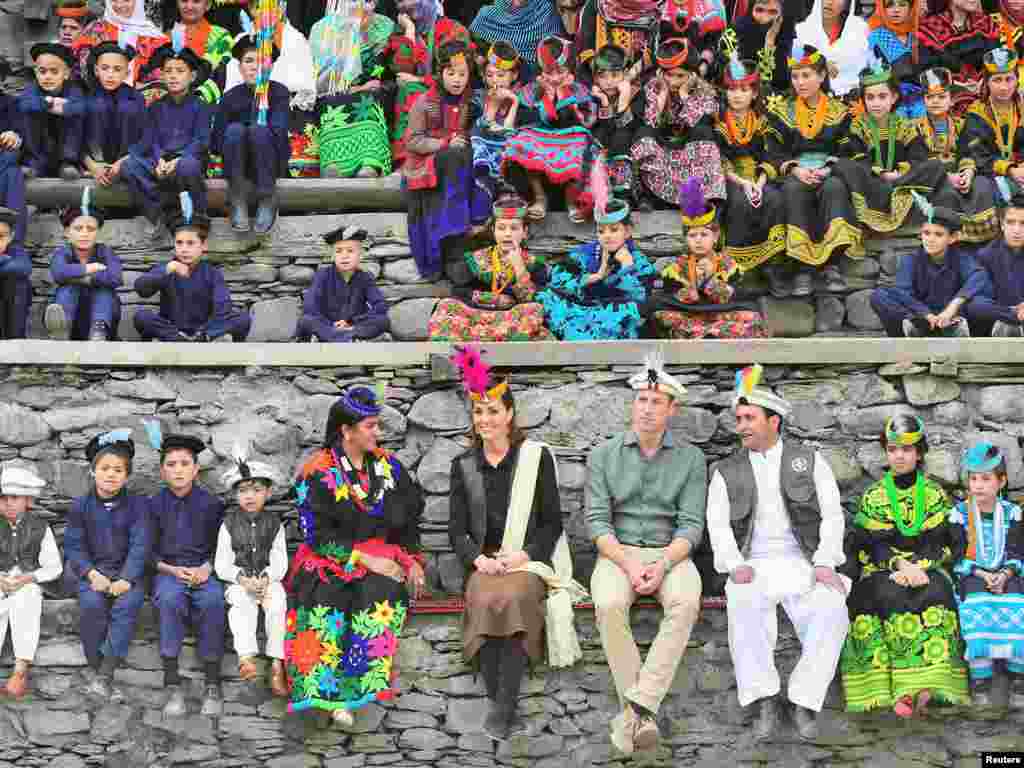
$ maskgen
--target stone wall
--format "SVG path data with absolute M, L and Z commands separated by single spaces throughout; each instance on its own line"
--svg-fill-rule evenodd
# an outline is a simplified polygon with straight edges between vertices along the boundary
M 264 239 L 234 234 L 223 219 L 215 219 L 209 246 L 209 259 L 221 265 L 236 304 L 254 310 L 252 341 L 287 341 L 293 334 L 304 290 L 308 287 L 317 268 L 327 262 L 328 253 L 319 236 L 344 222 L 357 221 L 370 232 L 363 267 L 374 274 L 391 305 L 392 337 L 401 340 L 422 340 L 427 338 L 427 323 L 437 299 L 451 295 L 453 287 L 471 279 L 463 262 L 449 262 L 444 280 L 430 284 L 420 279 L 409 249 L 404 213 L 368 213 L 343 216 L 283 216 L 271 236 Z M 827 294 L 819 289 L 813 298 L 778 300 L 764 298 L 768 287 L 756 270 L 747 275 L 739 290 L 748 297 L 762 298 L 774 336 L 803 337 L 814 335 L 882 335 L 880 322 L 868 302 L 870 290 L 879 284 L 892 284 L 900 254 L 917 246 L 915 238 L 906 232 L 892 238 L 868 240 L 868 258 L 840 262 L 850 287 L 845 294 Z M 139 339 L 131 320 L 137 306 L 157 304 L 158 296 L 145 301 L 132 290 L 137 277 L 157 263 L 168 260 L 171 250 L 170 238 L 155 244 L 143 238 L 140 218 L 108 221 L 101 233 L 101 241 L 112 246 L 123 262 L 125 283 L 120 292 L 124 312 L 119 332 L 123 340 Z M 63 240 L 62 230 L 54 215 L 32 216 L 27 241 L 34 260 L 34 298 L 30 336 L 45 338 L 42 313 L 54 289 L 48 270 L 50 254 Z M 677 213 L 659 212 L 636 216 L 635 237 L 640 248 L 661 267 L 685 248 Z M 564 214 L 551 214 L 543 224 L 532 226 L 529 248 L 557 262 L 575 246 L 594 238 L 593 225 L 572 225 Z

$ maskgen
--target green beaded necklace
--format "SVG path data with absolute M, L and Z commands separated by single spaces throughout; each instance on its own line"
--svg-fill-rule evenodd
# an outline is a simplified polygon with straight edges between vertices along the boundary
M 897 528 L 906 537 L 914 537 L 919 534 L 923 526 L 925 518 L 924 498 L 925 492 L 925 482 L 923 473 L 917 472 L 914 488 L 913 509 L 913 522 L 907 523 L 902 507 L 899 502 L 892 471 L 885 473 L 883 482 Z
M 895 114 L 890 113 L 887 122 L 888 133 L 887 162 L 882 170 L 889 171 L 894 170 L 895 160 L 896 138 L 896 130 L 898 119 Z M 876 166 L 881 166 L 880 126 L 871 115 L 865 115 L 871 134 L 873 152 Z

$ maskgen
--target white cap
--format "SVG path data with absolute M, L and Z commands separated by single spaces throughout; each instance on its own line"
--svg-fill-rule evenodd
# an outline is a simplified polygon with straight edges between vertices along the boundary
M 7 496 L 21 496 L 38 497 L 45 485 L 45 481 L 38 477 L 32 470 L 25 467 L 8 464 L 4 466 L 0 475 L 0 494 Z
M 642 368 L 627 381 L 633 390 L 646 390 L 651 389 L 664 392 L 679 402 L 685 397 L 686 389 L 679 380 L 664 371 L 664 360 L 660 350 L 656 350 L 647 356 Z
M 736 375 L 736 385 L 731 405 L 734 410 L 744 400 L 746 404 L 757 405 L 776 413 L 783 418 L 788 418 L 792 411 L 792 405 L 786 400 L 764 387 L 759 386 L 763 372 L 763 368 L 759 363 L 752 366 L 738 371 Z
M 227 490 L 232 490 L 242 481 L 259 479 L 268 481 L 272 486 L 280 484 L 280 479 L 277 470 L 268 463 L 257 461 L 237 462 L 222 475 L 222 481 Z

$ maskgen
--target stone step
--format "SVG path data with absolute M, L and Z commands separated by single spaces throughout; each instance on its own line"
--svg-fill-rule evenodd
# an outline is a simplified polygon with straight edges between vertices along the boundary
M 378 179 L 279 179 L 277 186 L 279 193 L 281 210 L 286 213 L 339 212 L 352 210 L 371 211 L 399 211 L 404 209 L 400 175 L 392 175 Z M 49 209 L 77 204 L 81 199 L 83 189 L 90 188 L 96 204 L 104 207 L 121 208 L 134 208 L 129 190 L 122 183 L 104 189 L 90 179 L 72 182 L 51 178 L 29 180 L 26 185 L 27 204 Z M 210 209 L 216 211 L 226 211 L 227 183 L 222 179 L 211 179 L 206 182 Z

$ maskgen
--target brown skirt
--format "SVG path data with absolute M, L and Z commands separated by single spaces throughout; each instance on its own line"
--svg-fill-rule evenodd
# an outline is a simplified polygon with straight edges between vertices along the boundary
M 519 572 L 501 576 L 487 575 L 474 571 L 470 576 L 466 587 L 463 632 L 464 659 L 468 662 L 474 658 L 482 645 L 490 638 L 520 635 L 523 639 L 525 653 L 533 664 L 543 660 L 543 647 L 545 620 L 544 602 L 547 590 L 542 579 L 533 573 Z

